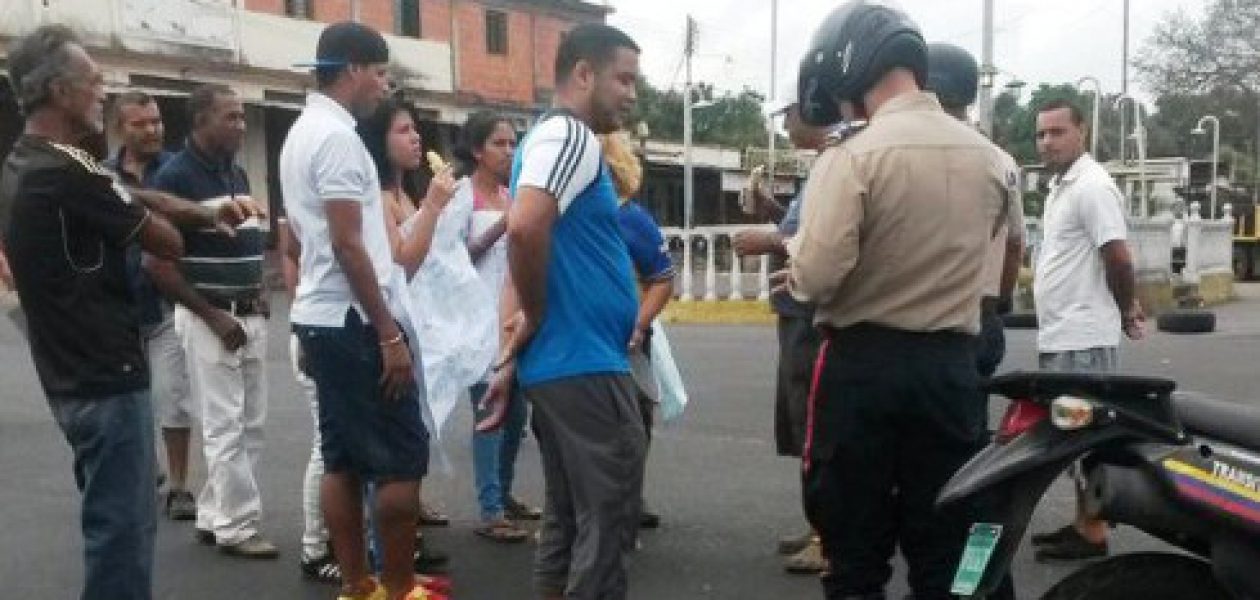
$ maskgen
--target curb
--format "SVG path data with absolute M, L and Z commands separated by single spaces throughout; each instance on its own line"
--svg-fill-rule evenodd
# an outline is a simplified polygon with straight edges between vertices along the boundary
M 685 301 L 673 300 L 666 307 L 660 317 L 660 321 L 665 324 L 764 325 L 777 323 L 777 315 L 771 310 L 768 302 L 756 300 Z

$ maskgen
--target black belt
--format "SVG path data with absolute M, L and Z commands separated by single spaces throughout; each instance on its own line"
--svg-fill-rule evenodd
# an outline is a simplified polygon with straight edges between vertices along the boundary
M 824 324 L 818 325 L 824 336 L 841 346 L 858 347 L 872 343 L 902 344 L 907 343 L 970 343 L 974 336 L 967 333 L 949 330 L 935 331 L 909 331 L 867 322 L 863 322 L 839 328 Z
M 265 317 L 269 316 L 269 309 L 268 304 L 261 296 L 249 298 L 239 299 L 229 299 L 214 297 L 207 297 L 207 302 L 212 306 L 230 313 L 235 316 L 241 317 L 256 316 L 260 315 Z

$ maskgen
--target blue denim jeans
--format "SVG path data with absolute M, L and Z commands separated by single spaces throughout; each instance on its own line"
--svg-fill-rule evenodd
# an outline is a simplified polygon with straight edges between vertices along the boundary
M 81 600 L 150 600 L 152 596 L 152 570 L 156 524 L 156 464 L 153 417 L 149 390 L 101 398 L 85 399 L 58 399 L 50 402 L 53 415 L 73 451 L 75 481 L 82 495 L 81 524 L 84 541 L 85 578 Z
M 515 465 L 528 415 L 528 407 L 517 389 L 512 389 L 504 425 L 495 431 L 482 433 L 473 431 L 473 442 L 474 481 L 482 520 L 498 519 L 504 516 L 505 502 L 510 496 L 515 473 Z M 476 423 L 486 415 L 476 407 L 489 386 L 485 384 L 478 384 L 469 389 Z

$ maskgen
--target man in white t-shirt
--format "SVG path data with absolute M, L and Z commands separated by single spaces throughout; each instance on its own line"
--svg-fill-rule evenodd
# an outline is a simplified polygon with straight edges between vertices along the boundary
M 1043 160 L 1055 176 L 1043 208 L 1041 248 L 1035 268 L 1034 294 L 1039 327 L 1038 339 L 1039 367 L 1044 370 L 1079 372 L 1112 372 L 1118 369 L 1118 350 L 1122 332 L 1133 340 L 1142 338 L 1144 315 L 1135 298 L 1134 266 L 1127 241 L 1124 199 L 1107 171 L 1083 150 L 1086 136 L 1081 109 L 1065 101 L 1053 101 L 1042 107 L 1037 115 L 1037 146 Z M 1077 476 L 1078 512 L 1075 523 L 1052 533 L 1033 536 L 1039 560 L 1081 559 L 1107 555 L 1106 524 L 1082 510 L 1083 481 Z
M 421 419 L 410 348 L 390 303 L 397 298 L 399 268 L 394 261 L 376 167 L 355 129 L 356 117 L 372 113 L 388 91 L 389 48 L 380 33 L 357 23 L 343 22 L 327 26 L 318 41 L 314 66 L 318 90 L 309 94 L 303 112 L 289 130 L 278 161 L 286 214 L 300 247 L 297 284 L 290 317 L 316 391 L 321 452 L 325 472 L 321 484 L 321 504 L 342 579 L 341 598 L 348 600 L 409 599 L 425 597 L 412 572 L 420 480 L 427 472 L 428 436 Z M 375 482 L 374 522 L 380 540 L 381 582 L 370 578 L 365 545 L 362 490 L 366 482 Z

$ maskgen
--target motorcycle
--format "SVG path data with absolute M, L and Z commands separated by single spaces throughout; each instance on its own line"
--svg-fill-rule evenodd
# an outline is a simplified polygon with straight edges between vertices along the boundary
M 1052 482 L 1070 465 L 1079 460 L 1087 488 L 1086 509 L 1111 523 L 1131 525 L 1184 551 L 1125 553 L 1085 566 L 1054 585 L 1041 600 L 1203 600 L 1260 598 L 1260 410 L 1196 395 L 1175 392 L 1176 383 L 1166 379 L 1120 375 L 1033 372 L 1004 374 L 991 380 L 989 390 L 1012 400 L 992 442 L 953 475 L 937 499 L 940 508 L 965 507 L 974 519 L 953 584 L 953 594 L 980 600 L 997 591 L 1021 542 L 1036 505 Z

